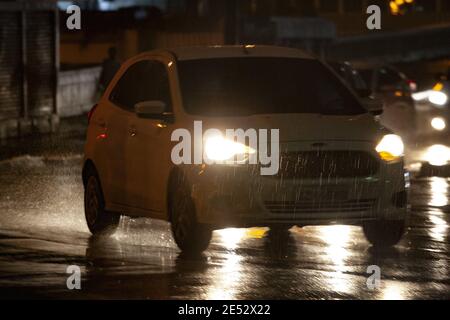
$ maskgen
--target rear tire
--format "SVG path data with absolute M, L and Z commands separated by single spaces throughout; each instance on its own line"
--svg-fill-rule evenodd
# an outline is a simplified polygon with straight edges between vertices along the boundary
M 88 228 L 93 235 L 95 235 L 106 232 L 113 232 L 118 226 L 120 219 L 120 214 L 109 212 L 105 210 L 105 203 L 102 190 L 100 184 L 98 177 L 95 173 L 89 173 L 87 176 L 86 181 L 84 199 L 85 216 Z
M 405 221 L 397 221 L 381 220 L 379 221 L 375 221 L 367 222 L 363 224 L 363 231 L 366 238 L 374 247 L 390 247 L 396 245 L 400 241 L 404 234 L 406 229 L 405 225 Z
M 173 237 L 177 245 L 183 252 L 193 254 L 200 253 L 206 250 L 212 237 L 212 230 L 208 225 L 201 224 L 197 221 L 195 205 L 190 193 L 190 189 L 185 180 L 180 177 L 175 178 L 171 184 L 169 199 L 169 203 L 171 226 Z

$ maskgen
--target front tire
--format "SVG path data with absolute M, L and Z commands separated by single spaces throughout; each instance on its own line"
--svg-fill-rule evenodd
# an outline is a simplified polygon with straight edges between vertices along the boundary
M 366 238 L 374 247 L 390 247 L 396 245 L 401 239 L 405 233 L 405 221 L 397 221 L 381 220 L 379 221 L 375 221 L 367 222 L 363 224 L 363 231 Z
M 113 232 L 118 226 L 120 219 L 120 215 L 115 213 L 105 211 L 105 204 L 99 180 L 95 173 L 90 173 L 86 180 L 85 193 L 84 198 L 85 216 L 88 228 L 93 235 L 95 235 L 106 232 Z
M 212 237 L 212 230 L 209 226 L 201 224 L 197 221 L 195 205 L 190 193 L 190 189 L 185 180 L 180 177 L 173 179 L 171 185 L 169 198 L 169 202 L 171 226 L 173 237 L 177 245 L 183 252 L 190 253 L 200 253 L 207 249 L 208 246 Z

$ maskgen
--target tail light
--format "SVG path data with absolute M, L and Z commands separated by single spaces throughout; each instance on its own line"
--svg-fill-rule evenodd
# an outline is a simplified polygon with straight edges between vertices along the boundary
M 411 92 L 415 92 L 417 89 L 417 83 L 415 81 L 411 80 L 407 80 L 407 83 L 411 91 Z
M 89 124 L 92 117 L 98 105 L 99 104 L 95 104 L 88 113 L 87 118 L 88 116 L 88 124 Z

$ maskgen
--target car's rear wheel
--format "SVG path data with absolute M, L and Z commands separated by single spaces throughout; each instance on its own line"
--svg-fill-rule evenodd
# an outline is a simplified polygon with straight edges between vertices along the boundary
M 95 235 L 106 232 L 113 232 L 118 226 L 120 219 L 120 214 L 106 211 L 104 199 L 99 180 L 96 174 L 92 172 L 88 174 L 86 180 L 84 200 L 85 216 L 88 227 L 91 233 Z
M 176 243 L 183 252 L 192 253 L 200 253 L 208 248 L 212 235 L 212 230 L 209 226 L 202 224 L 197 221 L 196 211 L 194 202 L 191 196 L 190 189 L 185 179 L 178 177 L 171 182 L 169 198 L 169 203 L 171 226 L 173 236 Z
M 373 246 L 380 247 L 388 247 L 396 245 L 400 241 L 404 234 L 406 229 L 404 221 L 391 220 L 380 220 L 378 221 L 373 221 L 367 222 L 363 224 L 363 231 L 366 238 Z

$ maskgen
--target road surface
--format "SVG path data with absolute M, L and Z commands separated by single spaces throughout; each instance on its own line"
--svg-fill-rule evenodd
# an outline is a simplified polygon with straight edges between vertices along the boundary
M 449 181 L 443 178 L 425 178 L 412 180 L 412 213 L 409 232 L 397 247 L 379 252 L 369 247 L 359 227 L 342 226 L 292 228 L 285 245 L 281 246 L 269 238 L 265 229 L 230 229 L 215 232 L 210 247 L 201 257 L 182 256 L 174 243 L 167 223 L 148 219 L 122 218 L 118 231 L 107 237 L 94 238 L 90 235 L 84 222 L 82 186 L 80 177 L 81 155 L 74 153 L 22 156 L 0 161 L 0 298 L 131 299 L 347 299 L 450 299 L 449 238 L 450 211 L 449 194 Z M 81 269 L 81 290 L 67 289 L 67 268 L 72 264 Z M 371 290 L 367 287 L 367 268 L 372 265 L 380 266 L 381 282 L 378 288 Z

